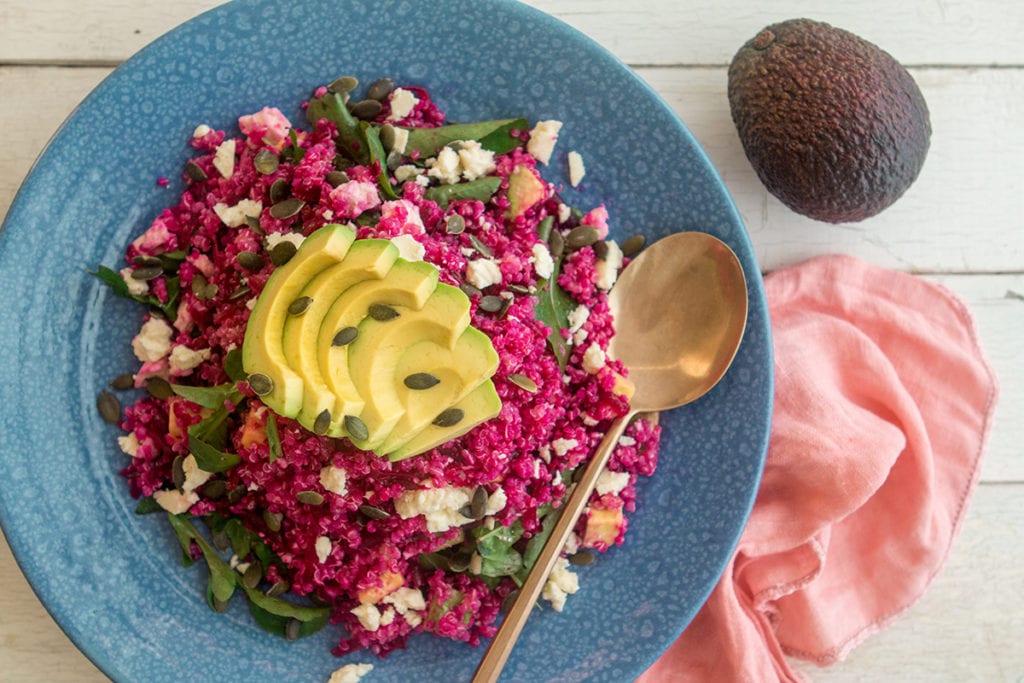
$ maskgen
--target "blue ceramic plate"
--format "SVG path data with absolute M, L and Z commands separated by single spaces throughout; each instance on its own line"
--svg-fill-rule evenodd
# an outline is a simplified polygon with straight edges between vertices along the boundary
M 317 86 L 349 73 L 366 83 L 380 76 L 427 87 L 453 121 L 522 116 L 565 121 L 549 177 L 564 183 L 566 151 L 581 151 L 588 168 L 583 188 L 566 191 L 569 201 L 584 208 L 606 202 L 619 238 L 643 231 L 651 240 L 683 228 L 708 231 L 726 240 L 741 257 L 750 283 L 750 314 L 746 338 L 723 384 L 695 404 L 664 416 L 664 450 L 656 477 L 642 483 L 626 542 L 579 571 L 582 587 L 560 615 L 548 609 L 533 615 L 505 672 L 508 681 L 629 681 L 642 672 L 678 635 L 705 599 L 730 556 L 753 501 L 766 449 L 772 390 L 769 328 L 759 271 L 747 234 L 721 180 L 690 133 L 658 97 L 614 57 L 574 30 L 530 8 L 507 1 L 248 0 L 232 3 L 192 20 L 147 47 L 106 79 L 65 123 L 29 175 L 9 212 L 0 240 L 0 519 L 21 567 L 42 601 L 77 646 L 117 681 L 235 680 L 320 681 L 345 662 L 370 661 L 376 665 L 370 681 L 468 681 L 482 651 L 422 634 L 382 662 L 367 654 L 336 660 L 328 652 L 342 633 L 332 627 L 292 644 L 258 630 L 239 599 L 225 616 L 214 614 L 204 602 L 205 568 L 182 569 L 172 534 L 161 516 L 138 517 L 118 471 L 126 461 L 114 443 L 118 431 L 98 418 L 94 397 L 109 379 L 136 366 L 129 343 L 141 319 L 138 306 L 115 297 L 85 270 L 119 263 L 124 248 L 182 189 L 178 174 L 190 151 L 185 142 L 198 122 L 231 129 L 238 116 L 272 104 L 299 121 L 298 104 Z M 173 177 L 170 189 L 155 186 L 159 176 Z

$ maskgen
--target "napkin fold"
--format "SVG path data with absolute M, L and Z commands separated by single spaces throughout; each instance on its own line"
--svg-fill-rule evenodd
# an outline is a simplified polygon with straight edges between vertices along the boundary
M 749 522 L 719 584 L 681 638 L 639 679 L 638 683 L 701 681 L 801 681 L 807 678 L 789 666 L 786 655 L 826 665 L 843 658 L 857 644 L 892 621 L 919 599 L 944 563 L 974 487 L 997 393 L 995 377 L 982 355 L 968 308 L 946 289 L 913 276 L 877 267 L 849 256 L 823 256 L 770 274 L 765 281 L 774 337 L 776 383 L 774 415 L 765 471 Z

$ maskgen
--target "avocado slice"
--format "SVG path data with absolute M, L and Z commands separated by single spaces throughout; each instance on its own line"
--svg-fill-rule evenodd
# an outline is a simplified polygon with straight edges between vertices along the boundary
M 366 442 L 358 445 L 368 450 L 377 450 L 404 414 L 406 409 L 399 397 L 399 387 L 405 388 L 404 377 L 395 374 L 400 360 L 411 344 L 426 342 L 441 349 L 453 350 L 470 324 L 470 301 L 462 291 L 450 285 L 439 284 L 419 311 L 398 307 L 399 316 L 391 320 L 381 321 L 368 317 L 359 324 L 359 335 L 348 349 L 348 369 L 353 382 L 360 390 L 366 401 L 364 410 L 360 417 L 367 426 L 370 434 Z M 468 359 L 449 358 L 450 363 L 468 363 Z M 439 404 L 434 401 L 435 414 Z M 478 381 L 486 376 L 478 376 Z
M 286 361 L 304 380 L 302 407 L 296 419 L 306 428 L 312 430 L 317 417 L 326 409 L 331 415 L 360 414 L 365 402 L 356 394 L 336 395 L 324 380 L 320 370 L 318 348 L 319 334 L 325 317 L 334 302 L 344 291 L 361 282 L 383 279 L 398 258 L 398 248 L 388 240 L 368 239 L 355 242 L 342 262 L 326 268 L 309 281 L 299 294 L 310 298 L 312 302 L 301 316 L 288 316 L 284 324 L 283 343 Z
M 457 423 L 449 427 L 443 427 L 433 424 L 429 425 L 403 446 L 388 454 L 389 461 L 398 461 L 427 451 L 437 446 L 466 433 L 478 424 L 498 415 L 501 409 L 501 401 L 492 382 L 489 378 L 478 386 L 454 407 L 463 411 L 465 417 Z
M 427 427 L 436 418 L 441 407 L 456 405 L 498 369 L 499 359 L 488 336 L 474 328 L 468 326 L 459 337 L 454 347 L 450 349 L 427 341 L 416 342 L 404 352 L 396 368 L 398 398 L 405 411 L 377 452 L 385 455 L 401 449 Z M 412 389 L 404 384 L 404 378 L 422 371 L 438 377 L 439 383 L 427 390 Z
M 381 280 L 363 281 L 348 288 L 336 298 L 323 318 L 317 339 L 318 363 L 322 377 L 329 388 L 339 399 L 339 403 L 350 400 L 366 400 L 350 376 L 348 356 L 351 344 L 339 346 L 332 343 L 339 331 L 348 327 L 358 327 L 364 318 L 368 318 L 368 311 L 371 305 L 378 304 L 413 310 L 420 310 L 437 286 L 438 270 L 426 262 L 412 262 L 399 258 Z M 348 436 L 343 425 L 344 417 L 355 413 L 332 413 L 332 419 L 328 434 L 332 436 Z
M 271 379 L 272 389 L 260 399 L 276 412 L 287 417 L 295 417 L 302 408 L 304 380 L 288 363 L 283 346 L 283 331 L 289 307 L 309 281 L 326 268 L 343 261 L 355 239 L 355 233 L 348 227 L 337 224 L 329 224 L 309 235 L 291 259 L 272 273 L 258 299 L 249 318 L 243 343 L 243 368 L 247 374 L 262 373 Z

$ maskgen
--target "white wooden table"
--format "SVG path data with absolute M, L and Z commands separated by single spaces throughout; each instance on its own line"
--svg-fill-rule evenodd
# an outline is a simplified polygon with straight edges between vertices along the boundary
M 1020 0 L 797 2 L 756 3 L 751 0 L 528 0 L 590 35 L 634 68 L 676 109 L 708 152 L 732 192 L 752 236 L 762 268 L 766 271 L 821 253 L 843 252 L 945 284 L 973 308 L 987 356 L 1002 381 L 1002 397 L 978 488 L 947 567 L 921 602 L 890 628 L 870 638 L 844 662 L 822 671 L 806 664 L 799 667 L 820 681 L 1024 681 L 1024 424 L 1024 164 L 1024 4 Z M 726 97 L 726 67 L 738 47 L 768 23 L 800 16 L 827 21 L 877 43 L 910 68 L 929 104 L 933 129 L 932 147 L 920 178 L 905 196 L 882 215 L 855 225 L 831 226 L 798 217 L 766 193 L 745 158 L 730 119 Z M 79 100 L 124 59 L 173 26 L 220 3 L 216 0 L 0 0 L 0 125 L 6 145 L 0 157 L 0 219 L 6 212 L 17 188 L 44 143 Z M 0 541 L 0 681 L 102 681 L 106 678 L 66 638 L 35 597 L 4 542 Z

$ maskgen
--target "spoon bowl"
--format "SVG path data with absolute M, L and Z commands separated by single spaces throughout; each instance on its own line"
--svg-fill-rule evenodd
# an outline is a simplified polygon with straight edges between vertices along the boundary
M 702 232 L 680 232 L 653 243 L 624 270 L 608 299 L 615 318 L 616 333 L 609 346 L 608 355 L 624 363 L 634 387 L 628 412 L 614 421 L 562 507 L 557 522 L 475 673 L 472 683 L 496 682 L 549 575 L 579 517 L 589 501 L 597 481 L 626 426 L 638 413 L 666 410 L 697 400 L 720 381 L 735 357 L 745 330 L 747 315 L 747 288 L 742 266 L 733 251 L 719 239 Z

